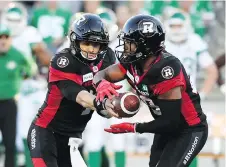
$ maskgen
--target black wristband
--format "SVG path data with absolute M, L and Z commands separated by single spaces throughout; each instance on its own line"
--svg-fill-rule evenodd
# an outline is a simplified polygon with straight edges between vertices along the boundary
M 98 86 L 102 81 L 102 80 L 99 81 L 95 84 L 94 82 L 93 85 L 96 89 Z
M 93 101 L 94 107 L 95 107 L 97 111 L 104 110 L 106 109 L 105 105 L 107 98 L 104 98 L 102 102 L 100 100 L 96 100 L 96 97 Z

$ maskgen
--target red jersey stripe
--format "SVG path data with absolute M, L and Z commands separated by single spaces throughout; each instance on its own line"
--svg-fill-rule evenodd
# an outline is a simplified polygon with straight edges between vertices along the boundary
M 153 86 L 152 87 L 152 88 L 154 92 L 154 94 L 160 95 L 165 93 L 171 89 L 176 87 L 178 86 L 182 86 L 184 91 L 185 86 L 185 82 L 183 82 L 183 74 L 182 70 L 181 70 L 178 76 L 177 76 L 170 80 L 166 80 L 157 84 Z
M 124 74 L 126 74 L 127 70 L 119 63 L 118 62 L 118 66 L 123 73 Z
M 61 101 L 63 98 L 63 97 L 59 89 L 56 85 L 52 85 L 50 91 L 48 95 L 47 101 L 47 105 L 40 114 L 40 115 L 36 120 L 35 124 L 41 127 L 46 128 L 51 121 L 54 117 L 60 105 Z
M 63 80 L 71 80 L 75 82 L 80 85 L 82 85 L 83 81 L 82 80 L 82 76 L 79 75 L 74 73 L 68 73 L 57 70 L 52 67 L 50 67 L 49 70 L 49 82 L 53 82 Z
M 32 158 L 32 160 L 34 167 L 47 167 L 47 166 L 43 159 L 41 158 Z

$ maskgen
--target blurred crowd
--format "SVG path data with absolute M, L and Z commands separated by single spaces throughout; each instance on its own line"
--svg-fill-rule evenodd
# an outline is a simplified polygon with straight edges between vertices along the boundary
M 221 91 L 225 93 L 224 82 L 224 74 L 223 69 L 225 62 L 225 1 L 209 1 L 198 0 L 180 1 L 176 0 L 158 1 L 147 0 L 143 1 L 131 1 L 25 1 L 17 2 L 13 4 L 9 1 L 0 1 L 0 39 L 8 39 L 12 41 L 7 42 L 14 47 L 26 57 L 27 65 L 33 74 L 27 73 L 26 70 L 21 70 L 17 75 L 21 74 L 20 82 L 18 82 L 19 86 L 13 94 L 8 97 L 1 97 L 2 90 L 0 90 L 0 120 L 3 119 L 2 112 L 3 108 L 6 110 L 17 110 L 20 112 L 12 112 L 13 116 L 9 115 L 10 118 L 15 117 L 18 121 L 10 128 L 12 133 L 8 134 L 1 129 L 4 142 L 9 157 L 12 156 L 11 153 L 16 151 L 27 154 L 24 144 L 27 130 L 34 115 L 42 104 L 45 97 L 48 66 L 51 58 L 57 51 L 69 46 L 67 36 L 67 34 L 70 30 L 70 24 L 83 13 L 94 13 L 99 15 L 105 23 L 110 35 L 110 46 L 113 50 L 118 45 L 116 38 L 118 33 L 128 18 L 137 14 L 150 14 L 155 16 L 162 20 L 166 27 L 166 31 L 169 35 L 169 41 L 177 41 L 185 38 L 182 33 L 188 32 L 188 26 L 190 31 L 198 36 L 197 40 L 194 40 L 192 44 L 197 46 L 197 50 L 201 48 L 206 49 L 215 63 L 211 68 L 208 68 L 211 63 L 202 63 L 194 70 L 198 71 L 201 68 L 207 69 L 207 75 L 198 72 L 196 77 L 205 78 L 209 76 L 210 80 L 206 79 L 206 84 L 200 89 L 203 100 L 207 97 L 216 81 Z M 172 16 L 181 17 L 175 13 L 182 13 L 186 20 L 185 28 L 181 30 L 181 35 L 177 30 L 173 32 L 171 23 L 167 22 Z M 12 144 L 16 139 L 16 135 L 9 137 L 15 133 L 17 128 L 17 147 L 12 149 Z M 6 66 L 10 69 L 14 69 L 14 64 L 5 60 Z M 12 159 L 7 157 L 5 162 L 9 164 L 7 167 L 12 167 L 11 163 Z M 3 51 L 6 44 L 2 44 L 0 40 L 0 55 Z M 8 84 L 4 87 L 0 84 L 0 89 L 7 89 Z M 193 66 L 195 62 L 190 62 L 189 66 Z M 204 58 L 199 61 L 209 61 Z M 7 25 L 7 29 L 1 26 Z M 12 103 L 18 106 L 12 107 Z M 197 41 L 202 40 L 201 44 Z M 176 45 L 179 49 L 180 44 Z M 14 100 L 9 102 L 5 100 Z M 170 40 L 171 36 L 173 40 Z M 2 126 L 8 126 L 7 124 Z

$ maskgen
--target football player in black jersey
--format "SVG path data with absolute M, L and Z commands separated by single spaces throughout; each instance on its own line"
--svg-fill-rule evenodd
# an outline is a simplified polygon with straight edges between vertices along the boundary
M 166 51 L 164 46 L 165 36 L 165 32 L 161 22 L 153 16 L 147 15 L 136 15 L 128 20 L 125 24 L 119 37 L 119 45 L 116 54 L 119 60 L 119 64 L 112 65 L 104 70 L 97 73 L 93 79 L 97 92 L 97 98 L 102 100 L 107 96 L 112 99 L 112 89 L 115 89 L 113 83 L 126 78 L 131 85 L 136 91 L 143 101 L 147 104 L 154 119 L 153 121 L 142 123 L 124 123 L 111 125 L 106 131 L 110 133 L 155 133 L 153 144 L 151 149 L 151 153 L 149 167 L 188 167 L 191 162 L 204 146 L 206 142 L 208 134 L 208 126 L 206 120 L 206 116 L 202 111 L 200 103 L 200 97 L 198 93 L 193 92 L 192 86 L 181 62 L 175 57 Z
M 67 48 L 56 54 L 52 60 L 49 68 L 48 87 L 48 91 L 44 102 L 37 115 L 31 125 L 28 134 L 28 144 L 33 163 L 35 167 L 69 167 L 73 166 L 86 167 L 86 166 L 78 151 L 78 146 L 81 142 L 82 133 L 87 123 L 90 119 L 94 110 L 96 110 L 101 116 L 108 117 L 117 117 L 119 116 L 112 111 L 113 106 L 110 101 L 106 98 L 102 101 L 96 100 L 95 91 L 92 83 L 93 77 L 98 71 L 107 67 L 115 62 L 114 52 L 108 47 L 109 37 L 107 32 L 99 16 L 92 14 L 83 14 L 77 21 L 73 23 L 73 27 L 69 35 L 70 39 L 70 48 Z M 116 90 L 119 86 L 115 86 Z

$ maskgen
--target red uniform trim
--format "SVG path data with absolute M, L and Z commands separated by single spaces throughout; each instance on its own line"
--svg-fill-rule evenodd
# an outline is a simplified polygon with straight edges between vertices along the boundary
M 54 117 L 60 105 L 62 98 L 63 100 L 63 95 L 62 95 L 60 90 L 59 89 L 56 85 L 52 85 L 49 93 L 47 99 L 47 105 L 40 114 L 40 115 L 36 120 L 35 124 L 41 127 L 46 128 L 51 121 Z
M 32 158 L 32 160 L 34 167 L 47 167 L 47 166 L 43 159 L 41 158 Z
M 127 70 L 119 63 L 118 62 L 118 66 L 123 73 L 124 74 L 126 74 Z
M 80 85 L 82 85 L 83 81 L 82 80 L 82 76 L 79 75 L 74 73 L 68 73 L 57 70 L 52 67 L 50 67 L 49 70 L 49 82 L 53 82 L 63 80 L 71 80 L 75 82 Z

